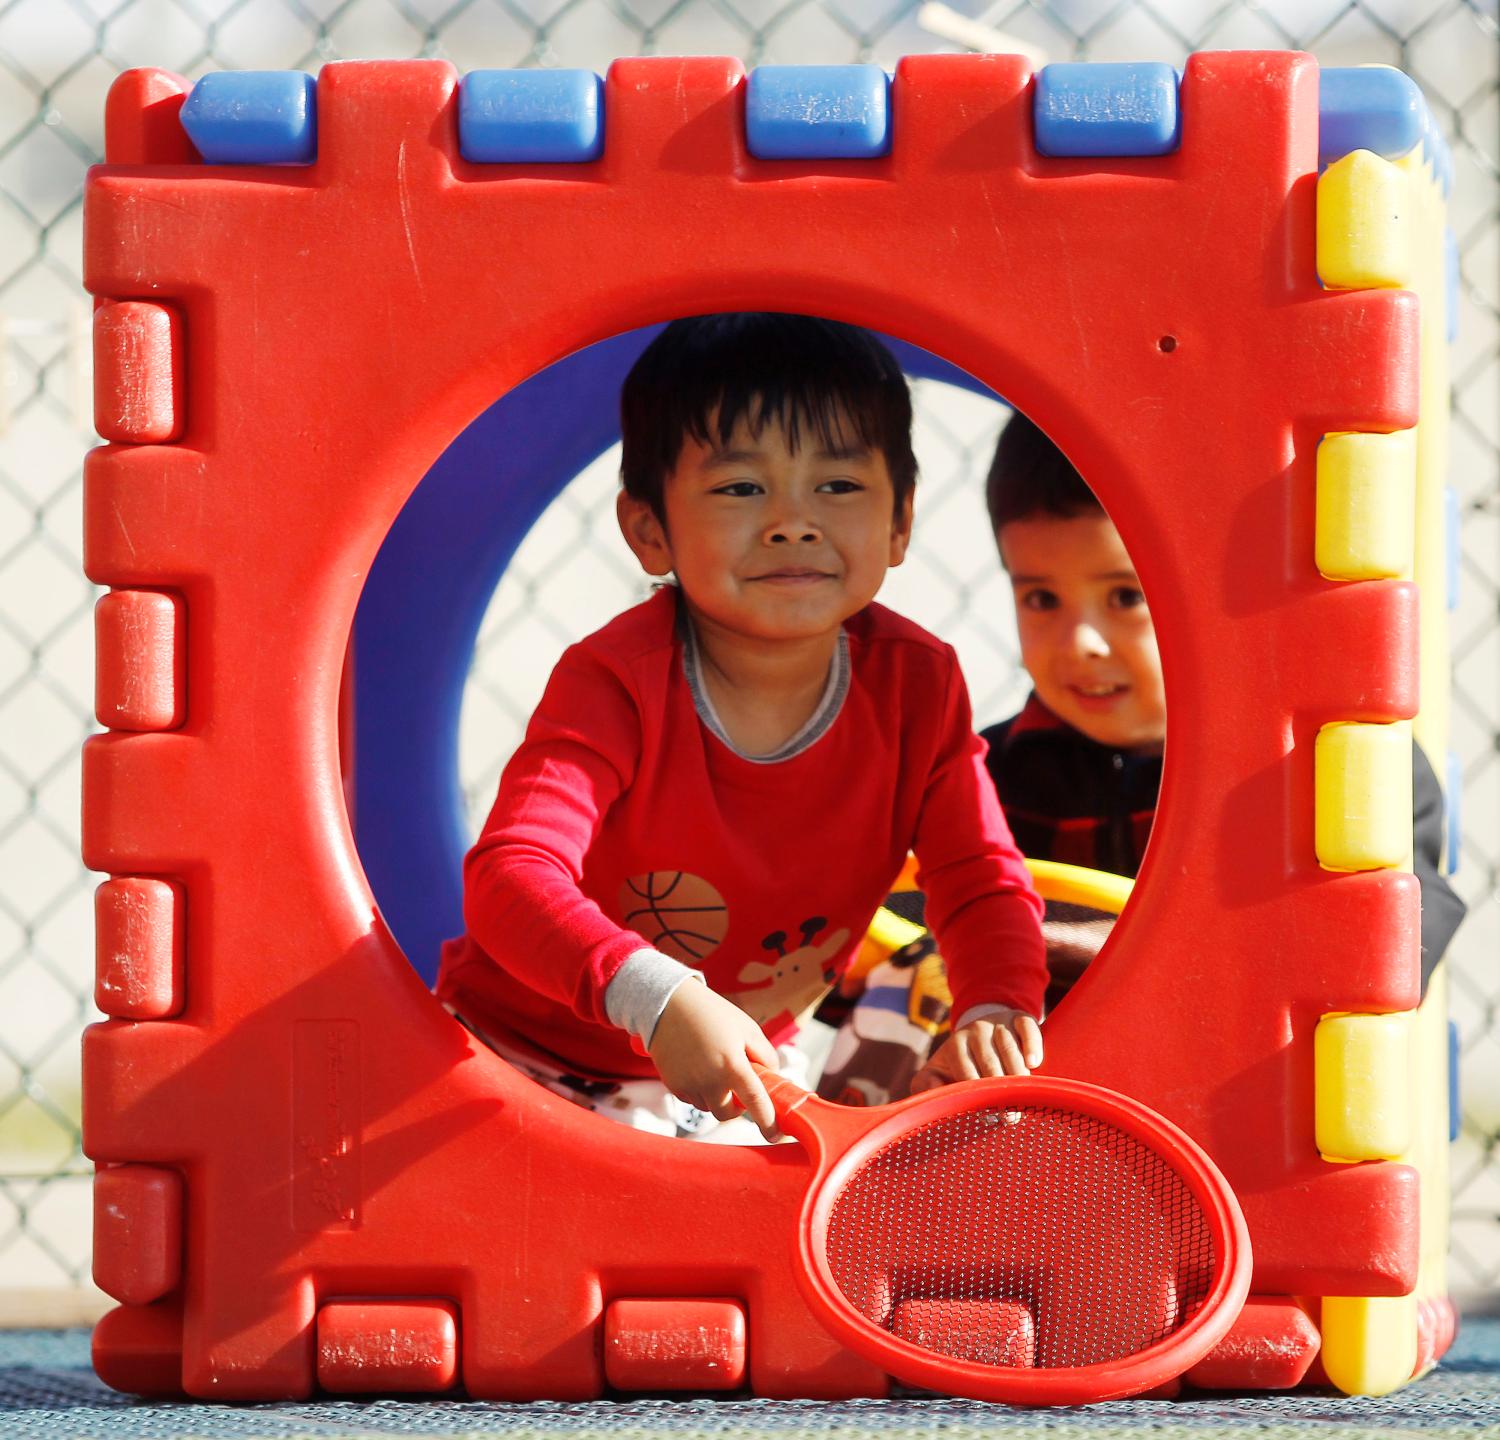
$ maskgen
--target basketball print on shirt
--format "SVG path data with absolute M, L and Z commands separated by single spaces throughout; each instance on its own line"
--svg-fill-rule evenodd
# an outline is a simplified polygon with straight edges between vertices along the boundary
M 684 871 L 658 870 L 626 879 L 618 894 L 623 926 L 640 933 L 654 949 L 696 968 L 725 940 L 729 926 L 728 910 L 722 896 L 707 880 Z

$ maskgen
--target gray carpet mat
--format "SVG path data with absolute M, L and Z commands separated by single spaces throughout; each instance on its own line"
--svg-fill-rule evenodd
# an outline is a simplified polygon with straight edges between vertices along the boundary
M 580 1404 L 507 1404 L 458 1401 L 334 1401 L 238 1406 L 142 1401 L 110 1392 L 91 1374 L 87 1332 L 0 1331 L 0 1436 L 39 1440 L 281 1440 L 285 1437 L 368 1437 L 409 1435 L 464 1440 L 471 1436 L 535 1436 L 555 1440 L 715 1437 L 725 1440 L 772 1436 L 785 1440 L 836 1434 L 843 1440 L 871 1437 L 940 1437 L 955 1440 L 1013 1432 L 1096 1440 L 1155 1435 L 1162 1440 L 1260 1436 L 1267 1440 L 1302 1440 L 1311 1433 L 1337 1430 L 1345 1436 L 1409 1437 L 1416 1432 L 1435 1437 L 1500 1436 L 1500 1317 L 1467 1319 L 1445 1363 L 1423 1380 L 1381 1400 L 1355 1399 L 1324 1391 L 1266 1395 L 1201 1395 L 1173 1401 L 1128 1401 L 1071 1409 L 1029 1410 L 920 1396 L 840 1403 L 739 1400 L 642 1400 Z

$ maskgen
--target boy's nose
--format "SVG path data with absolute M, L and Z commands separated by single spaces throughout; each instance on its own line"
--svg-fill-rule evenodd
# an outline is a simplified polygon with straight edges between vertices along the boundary
M 1109 654 L 1109 646 L 1102 633 L 1093 625 L 1085 621 L 1080 623 L 1075 627 L 1074 636 L 1075 645 L 1080 654 L 1093 656 L 1104 656 Z
M 815 522 L 804 519 L 781 521 L 768 526 L 763 537 L 766 543 L 774 545 L 797 542 L 814 543 L 821 539 L 821 529 Z

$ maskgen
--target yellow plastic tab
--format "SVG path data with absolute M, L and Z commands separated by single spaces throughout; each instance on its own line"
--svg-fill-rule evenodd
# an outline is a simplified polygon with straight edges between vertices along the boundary
M 1390 288 L 1406 285 L 1413 269 L 1413 251 L 1410 186 L 1406 172 L 1369 151 L 1357 150 L 1328 166 L 1317 182 L 1316 265 L 1323 284 L 1330 289 Z
M 1315 558 L 1319 573 L 1333 580 L 1359 580 L 1403 577 L 1411 572 L 1414 556 L 1417 446 L 1415 429 L 1386 434 L 1344 432 L 1324 436 L 1317 451 Z
M 1321 1357 L 1330 1382 L 1347 1394 L 1382 1396 L 1399 1388 L 1411 1378 L 1417 1359 L 1417 1301 L 1415 1295 L 1399 1297 L 1323 1297 L 1321 1319 L 1322 1345 Z
M 1343 1014 L 1322 1016 L 1315 1030 L 1315 1127 L 1317 1147 L 1326 1160 L 1345 1161 L 1395 1159 L 1405 1154 L 1412 1142 L 1411 1081 L 1412 1012 L 1389 1014 Z
M 1412 836 L 1411 729 L 1408 722 L 1389 724 L 1335 722 L 1322 727 L 1315 742 L 1315 851 L 1321 867 L 1338 871 L 1358 871 L 1402 866 L 1408 862 Z

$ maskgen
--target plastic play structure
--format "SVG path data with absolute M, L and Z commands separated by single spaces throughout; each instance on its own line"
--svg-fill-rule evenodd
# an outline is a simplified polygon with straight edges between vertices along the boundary
M 602 80 L 572 72 L 455 72 L 444 62 L 344 63 L 307 75 L 121 75 L 108 99 L 107 159 L 87 184 L 86 281 L 94 296 L 98 432 L 85 472 L 85 565 L 98 584 L 98 736 L 84 754 L 84 859 L 109 877 L 98 891 L 98 1003 L 107 1016 L 84 1040 L 85 1148 L 96 1161 L 95 1278 L 119 1303 L 94 1336 L 98 1373 L 121 1390 L 252 1400 L 380 1389 L 558 1400 L 647 1391 L 747 1390 L 762 1396 L 883 1396 L 891 1379 L 820 1324 L 793 1284 L 794 1238 L 809 1165 L 802 1147 L 704 1150 L 617 1128 L 545 1094 L 477 1045 L 432 999 L 415 969 L 457 895 L 456 696 L 485 597 L 521 534 L 563 483 L 612 439 L 613 384 L 642 328 L 682 314 L 742 308 L 808 311 L 885 330 L 1003 394 L 1057 438 L 1116 518 L 1157 616 L 1173 733 L 1151 853 L 1107 950 L 1048 1023 L 1047 1075 L 1114 1089 L 1181 1128 L 1209 1153 L 1240 1199 L 1254 1252 L 1251 1294 L 1226 1338 L 1182 1378 L 1189 1385 L 1276 1389 L 1324 1376 L 1348 1392 L 1384 1393 L 1433 1364 L 1453 1335 L 1444 1281 L 1449 1055 L 1441 968 L 1419 995 L 1417 886 L 1408 865 L 1411 725 L 1433 756 L 1445 753 L 1445 341 L 1453 258 L 1444 238 L 1445 151 L 1414 85 L 1392 70 L 1322 71 L 1304 54 L 1196 54 L 1179 77 L 1167 66 L 1027 67 L 1005 56 L 913 56 L 896 68 L 744 69 L 728 59 L 623 59 Z M 485 412 L 514 463 L 449 485 L 473 421 Z

